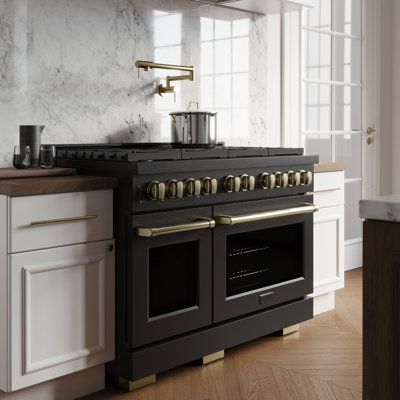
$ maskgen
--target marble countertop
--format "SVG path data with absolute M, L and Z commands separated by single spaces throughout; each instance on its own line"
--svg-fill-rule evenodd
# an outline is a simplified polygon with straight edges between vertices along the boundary
M 396 195 L 391 195 L 379 197 L 375 199 L 364 199 L 360 200 L 359 207 L 360 217 L 364 219 L 376 220 L 385 221 L 396 222 L 400 222 L 400 194 L 394 194 Z

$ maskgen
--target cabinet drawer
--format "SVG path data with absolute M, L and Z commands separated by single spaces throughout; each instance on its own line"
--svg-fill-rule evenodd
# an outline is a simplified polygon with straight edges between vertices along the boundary
M 338 171 L 336 172 L 316 173 L 314 179 L 314 202 L 320 207 L 328 207 L 342 205 L 344 204 L 344 171 Z
M 113 193 L 110 189 L 103 191 L 96 191 L 11 198 L 10 230 L 9 252 L 14 253 L 96 241 L 111 239 L 113 235 Z

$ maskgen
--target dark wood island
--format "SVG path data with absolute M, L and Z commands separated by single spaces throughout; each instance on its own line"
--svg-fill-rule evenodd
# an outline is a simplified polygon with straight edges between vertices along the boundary
M 393 400 L 400 399 L 400 195 L 382 197 L 376 200 L 361 200 L 360 205 L 360 216 L 365 219 L 363 227 L 364 231 L 364 245 L 363 260 L 364 270 L 363 293 L 363 400 Z

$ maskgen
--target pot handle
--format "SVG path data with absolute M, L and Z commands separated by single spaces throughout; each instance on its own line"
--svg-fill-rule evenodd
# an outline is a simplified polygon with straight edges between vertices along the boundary
M 199 110 L 199 102 L 197 101 L 190 101 L 190 102 L 187 109 L 189 110 L 187 111 L 191 111 L 192 109 L 192 105 L 196 105 L 196 106 L 195 110 Z
M 218 112 L 217 112 L 212 115 L 210 116 L 214 117 L 215 125 L 214 129 L 215 143 L 219 142 L 218 141 L 217 138 L 218 140 L 217 135 L 217 116 Z

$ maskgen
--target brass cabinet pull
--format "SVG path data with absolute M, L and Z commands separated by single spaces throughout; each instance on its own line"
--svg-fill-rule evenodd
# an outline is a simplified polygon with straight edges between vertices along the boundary
M 105 247 L 106 251 L 111 252 L 113 252 L 114 249 L 114 245 L 111 243 L 107 244 Z
M 251 222 L 261 221 L 275 218 L 291 216 L 303 214 L 309 214 L 318 211 L 318 206 L 313 204 L 306 204 L 302 206 L 286 209 L 277 210 L 245 215 L 231 216 L 222 215 L 216 217 L 217 224 L 224 225 L 233 225 Z
M 141 237 L 147 237 L 147 238 L 160 236 L 165 235 L 199 230 L 208 229 L 212 229 L 215 227 L 216 223 L 214 219 L 202 219 L 197 221 L 189 223 L 162 227 L 138 227 L 136 231 L 137 235 Z
M 330 192 L 339 191 L 342 189 L 340 188 L 329 188 L 331 189 L 326 189 L 316 190 L 315 189 L 313 193 L 323 193 Z
M 72 217 L 53 219 L 49 220 L 31 221 L 30 226 L 50 225 L 55 224 L 71 223 L 73 222 L 86 221 L 90 220 L 97 219 L 98 215 L 89 215 L 85 216 L 82 216 Z

